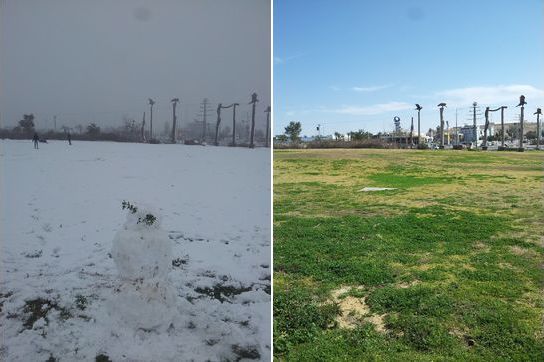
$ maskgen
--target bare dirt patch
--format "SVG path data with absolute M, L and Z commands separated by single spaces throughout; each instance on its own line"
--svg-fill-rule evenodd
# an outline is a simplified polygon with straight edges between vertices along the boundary
M 530 249 L 525 248 L 517 246 L 511 246 L 510 248 L 512 253 L 519 256 L 535 256 L 536 254 L 536 252 Z
M 479 251 L 482 252 L 486 253 L 490 251 L 490 247 L 485 244 L 481 242 L 478 242 L 474 244 L 474 248 Z
M 417 280 L 415 280 L 408 282 L 403 282 L 398 284 L 397 287 L 402 289 L 406 289 L 416 285 L 420 284 L 420 281 L 416 279 Z
M 370 309 L 366 303 L 366 297 L 358 297 L 350 295 L 346 295 L 353 290 L 360 291 L 364 289 L 363 287 L 352 287 L 344 286 L 331 292 L 332 299 L 330 302 L 335 303 L 339 306 L 340 312 L 336 319 L 336 324 L 338 328 L 349 329 L 353 329 L 366 322 L 373 324 L 376 330 L 381 333 L 385 333 L 386 331 L 384 320 L 385 314 L 381 315 L 371 313 Z

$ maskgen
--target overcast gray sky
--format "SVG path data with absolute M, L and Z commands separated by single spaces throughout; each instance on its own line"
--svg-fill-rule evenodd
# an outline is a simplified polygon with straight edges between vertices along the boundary
M 145 110 L 149 121 L 148 96 L 157 102 L 154 108 L 154 122 L 161 131 L 164 121 L 171 121 L 171 99 L 177 97 L 181 99 L 181 122 L 185 123 L 193 120 L 198 112 L 200 103 L 204 97 L 209 98 L 214 114 L 218 101 L 227 104 L 238 102 L 242 105 L 237 112 L 242 120 L 250 110 L 248 103 L 252 92 L 257 92 L 260 101 L 257 108 L 258 126 L 265 127 L 265 109 L 270 103 L 270 63 L 271 55 L 270 32 L 270 0 L 58 0 L 0 0 L 0 126 L 9 127 L 16 125 L 25 113 L 35 113 L 37 128 L 53 128 L 53 116 L 57 114 L 57 129 L 62 125 L 72 126 L 94 122 L 103 127 L 121 125 L 123 114 L 140 121 Z

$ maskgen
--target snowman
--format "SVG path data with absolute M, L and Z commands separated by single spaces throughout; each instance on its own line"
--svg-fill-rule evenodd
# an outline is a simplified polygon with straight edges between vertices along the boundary
M 110 315 L 121 319 L 124 324 L 135 329 L 163 331 L 169 328 L 176 313 L 176 295 L 168 279 L 168 275 L 172 267 L 172 243 L 165 231 L 161 229 L 160 220 L 155 212 L 149 208 L 143 207 L 138 207 L 123 200 L 122 207 L 128 210 L 126 222 L 114 237 L 111 253 L 114 262 L 117 268 L 120 279 L 119 287 L 115 290 L 110 309 Z

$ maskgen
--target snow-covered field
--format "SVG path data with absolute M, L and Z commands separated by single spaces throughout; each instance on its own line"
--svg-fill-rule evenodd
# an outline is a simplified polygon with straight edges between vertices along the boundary
M 270 191 L 270 150 L 172 145 L 130 144 L 103 142 L 76 142 L 70 147 L 66 142 L 52 141 L 34 150 L 31 141 L 0 140 L 0 253 L 1 257 L 0 294 L 0 361 L 59 361 L 90 360 L 135 361 L 238 360 L 253 359 L 270 360 Z M 111 254 L 113 240 L 127 218 L 127 210 L 120 209 L 123 200 L 148 206 L 156 211 L 172 245 L 173 262 L 167 278 L 175 296 L 170 306 L 175 312 L 170 323 L 159 328 L 138 328 L 121 316 L 132 315 L 153 321 L 152 308 L 138 309 L 138 303 L 128 296 Z M 155 309 L 156 320 L 163 318 L 161 309 Z

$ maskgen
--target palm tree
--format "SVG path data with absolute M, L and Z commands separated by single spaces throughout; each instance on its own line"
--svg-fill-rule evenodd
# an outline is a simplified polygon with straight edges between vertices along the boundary
M 172 143 L 176 143 L 176 106 L 179 101 L 179 99 L 177 98 L 175 98 L 171 100 L 173 108 L 173 119 L 172 134 L 171 139 L 172 137 Z
M 520 126 L 520 142 L 519 151 L 523 151 L 523 146 L 524 126 L 524 105 L 528 103 L 525 100 L 525 96 L 521 94 L 519 104 L 515 107 L 521 106 Z
M 232 139 L 232 146 L 236 146 L 235 136 L 236 132 L 236 106 L 240 106 L 239 105 L 238 103 L 234 103 L 232 104 L 233 108 L 233 122 Z
M 141 130 L 141 138 L 142 142 L 145 142 L 145 112 L 143 112 L 143 116 Z
M 440 148 L 443 149 L 444 147 L 444 126 L 443 111 L 445 106 L 446 108 L 446 103 L 441 103 L 437 105 L 439 107 L 440 111 Z
M 226 107 L 222 107 L 222 105 L 223 104 L 219 103 L 217 109 L 217 119 L 215 133 L 215 138 L 214 145 L 217 146 L 218 146 L 218 131 L 221 120 L 221 109 L 224 108 L 228 108 Z
M 422 108 L 423 107 L 418 104 L 415 104 L 416 108 L 416 109 L 418 112 L 418 142 L 417 142 L 419 147 L 420 141 L 420 135 L 421 137 L 420 128 L 420 112 Z
M 256 103 L 258 102 L 257 95 L 258 94 L 254 93 L 253 92 L 251 102 L 248 103 L 252 105 L 252 120 L 250 137 L 250 141 L 249 148 L 253 148 L 255 147 L 254 142 L 255 119 L 255 111 Z
M 266 141 L 265 147 L 269 148 L 269 137 L 270 137 L 269 133 L 270 121 L 270 116 L 271 108 L 269 105 L 264 112 L 267 113 L 267 117 L 266 134 L 266 138 L 265 143 Z

